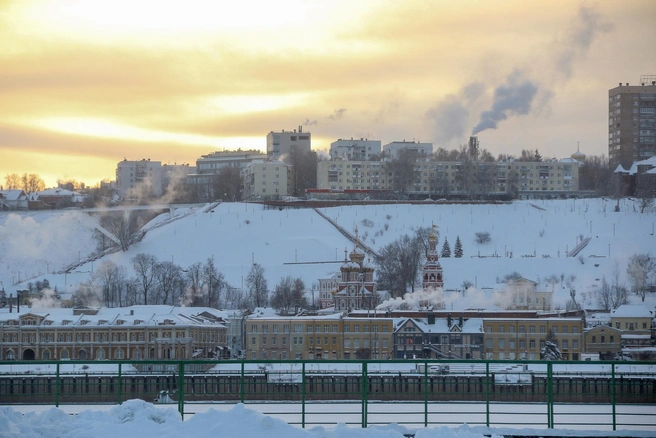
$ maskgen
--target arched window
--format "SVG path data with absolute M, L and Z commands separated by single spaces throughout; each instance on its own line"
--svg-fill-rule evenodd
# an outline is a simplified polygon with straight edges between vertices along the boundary
M 142 359 L 142 353 L 140 349 L 135 349 L 133 353 L 133 358 L 138 360 Z
M 122 349 L 117 349 L 115 352 L 115 359 L 124 359 L 124 353 Z
M 69 352 L 65 349 L 61 351 L 60 355 L 60 359 L 69 359 Z
M 42 354 L 42 359 L 45 360 L 50 360 L 50 351 L 48 350 L 44 350 Z

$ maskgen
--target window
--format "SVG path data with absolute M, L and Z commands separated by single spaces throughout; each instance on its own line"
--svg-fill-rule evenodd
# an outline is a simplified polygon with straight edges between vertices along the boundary
M 525 340 L 520 340 L 519 343 L 519 347 L 520 349 L 524 349 L 526 348 L 526 344 Z
M 539 326 L 540 335 L 541 334 L 545 334 L 546 332 L 546 326 L 543 325 Z
M 515 326 L 511 325 L 510 327 L 509 325 L 509 333 L 515 333 Z
M 529 343 L 529 348 L 534 349 L 536 344 L 535 345 L 535 340 L 530 340 Z
M 504 349 L 505 347 L 505 341 L 504 339 L 500 339 L 499 342 L 499 347 L 500 349 Z
M 492 333 L 492 327 L 491 325 L 487 325 L 486 328 L 486 333 Z
M 568 326 L 564 326 L 561 328 L 561 332 L 564 334 L 567 334 L 569 330 Z
M 519 327 L 519 333 L 526 333 L 525 326 L 521 325 Z
M 535 332 L 535 326 L 529 326 L 529 333 L 530 333 L 534 334 Z
M 505 333 L 505 327 L 504 325 L 500 325 L 499 328 L 499 333 Z
M 579 348 L 578 344 L 578 340 L 573 340 L 572 343 L 572 347 L 573 349 L 577 349 Z
M 486 342 L 486 348 L 491 349 L 493 348 L 493 341 L 491 339 L 487 339 Z
M 564 349 L 568 349 L 569 347 L 569 345 L 568 340 L 563 340 L 562 343 L 562 348 Z

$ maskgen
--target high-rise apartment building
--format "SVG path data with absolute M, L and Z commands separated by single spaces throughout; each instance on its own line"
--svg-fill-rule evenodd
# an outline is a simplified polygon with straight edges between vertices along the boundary
M 626 168 L 630 167 L 633 162 L 643 160 L 656 155 L 656 75 L 642 76 L 638 85 L 622 84 L 609 90 L 609 132 L 608 143 L 609 158 L 612 163 L 619 164 Z

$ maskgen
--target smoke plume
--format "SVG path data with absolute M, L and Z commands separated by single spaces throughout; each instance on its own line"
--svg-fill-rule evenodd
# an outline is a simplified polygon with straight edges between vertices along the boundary
M 482 112 L 480 121 L 473 129 L 472 136 L 486 129 L 496 129 L 498 126 L 498 122 L 505 120 L 512 115 L 527 115 L 531 110 L 531 106 L 534 98 L 538 90 L 538 85 L 526 78 L 524 74 L 518 70 L 514 70 L 507 78 L 505 83 L 500 85 L 495 89 L 493 103 L 491 109 Z
M 328 118 L 332 120 L 341 120 L 347 110 L 346 108 L 340 108 L 333 111 L 333 112 Z
M 456 140 L 461 139 L 465 133 L 469 117 L 469 107 L 484 93 L 485 87 L 483 83 L 479 82 L 473 82 L 462 88 L 457 94 L 453 94 L 446 96 L 443 100 L 427 111 L 426 115 L 433 123 L 435 134 L 435 138 L 438 143 L 445 143 L 455 139 Z

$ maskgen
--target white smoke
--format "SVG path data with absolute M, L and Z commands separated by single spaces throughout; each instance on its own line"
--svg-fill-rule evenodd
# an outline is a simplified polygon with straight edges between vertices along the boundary
M 55 308 L 61 308 L 61 301 L 56 298 L 56 292 L 50 289 L 45 289 L 41 291 L 42 297 L 40 298 L 36 298 L 31 300 L 31 309 L 36 310 Z
M 531 106 L 534 98 L 538 90 L 538 85 L 526 78 L 523 72 L 515 70 L 506 78 L 506 82 L 500 85 L 495 89 L 492 107 L 488 110 L 482 112 L 480 122 L 472 129 L 472 136 L 486 129 L 497 129 L 499 122 L 505 120 L 510 116 L 515 115 L 527 115 L 531 110 Z

